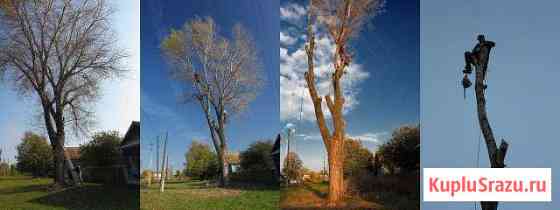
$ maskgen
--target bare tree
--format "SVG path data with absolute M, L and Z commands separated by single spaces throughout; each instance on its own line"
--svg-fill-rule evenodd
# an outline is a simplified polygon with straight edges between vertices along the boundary
M 99 95 L 100 81 L 120 75 L 124 70 L 119 64 L 126 55 L 123 50 L 116 47 L 114 35 L 109 18 L 111 10 L 104 0 L 31 0 L 27 1 L 15 0 L 2 0 L 0 9 L 0 36 L 1 40 L 0 55 L 1 72 L 6 79 L 14 84 L 15 88 L 25 95 L 33 95 L 40 101 L 43 120 L 55 157 L 56 170 L 55 184 L 66 185 L 64 173 L 65 169 L 71 169 L 72 164 L 69 159 L 65 157 L 64 149 L 67 126 L 77 133 L 86 132 L 93 120 L 92 116 L 91 105 Z
M 478 120 L 487 148 L 489 158 L 492 168 L 503 168 L 506 166 L 504 161 L 508 147 L 508 143 L 503 138 L 498 148 L 491 126 L 490 126 L 486 110 L 485 92 L 487 85 L 485 84 L 488 64 L 490 56 L 491 49 L 495 46 L 494 42 L 485 40 L 484 35 L 479 35 L 477 38 L 479 42 L 471 52 L 465 52 L 465 69 L 463 70 L 464 76 L 462 83 L 465 89 L 471 86 L 472 84 L 468 78 L 468 75 L 472 73 L 472 66 L 475 66 L 475 92 L 476 96 Z M 485 202 L 481 202 L 481 206 L 483 210 L 496 210 L 498 207 L 498 202 L 492 201 Z
M 257 59 L 257 52 L 250 34 L 238 23 L 232 29 L 232 40 L 219 35 L 218 29 L 213 19 L 208 17 L 204 19 L 194 19 L 185 23 L 183 28 L 171 32 L 161 43 L 163 54 L 172 68 L 172 77 L 190 87 L 184 93 L 183 98 L 188 99 L 195 99 L 201 106 L 207 122 L 213 144 L 218 155 L 221 166 L 221 185 L 228 185 L 227 143 L 225 131 L 229 116 L 243 111 L 256 96 L 264 81 L 260 63 Z
M 383 4 L 383 0 L 311 0 L 308 15 L 307 41 L 306 50 L 308 61 L 308 70 L 305 74 L 305 78 L 314 107 L 317 123 L 325 146 L 327 151 L 329 168 L 329 195 L 328 197 L 329 205 L 333 206 L 342 199 L 344 192 L 343 179 L 344 145 L 346 121 L 344 121 L 343 108 L 345 102 L 341 83 L 346 67 L 348 67 L 351 61 L 351 56 L 348 50 L 348 42 L 352 36 L 357 34 L 365 21 L 374 16 L 379 12 Z M 315 84 L 314 59 L 315 39 L 313 26 L 315 22 L 315 18 L 319 24 L 324 25 L 329 36 L 335 45 L 334 54 L 332 61 L 334 70 L 331 78 L 334 95 L 319 96 Z M 323 98 L 332 117 L 332 123 L 333 133 L 329 131 L 322 108 L 322 104 Z

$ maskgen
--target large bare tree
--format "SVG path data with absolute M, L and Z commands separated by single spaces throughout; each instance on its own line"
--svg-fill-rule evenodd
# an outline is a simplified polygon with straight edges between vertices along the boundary
M 200 104 L 208 125 L 212 141 L 219 158 L 221 173 L 221 185 L 227 185 L 229 180 L 228 175 L 226 125 L 233 114 L 243 111 L 256 96 L 264 81 L 260 63 L 257 57 L 257 52 L 250 34 L 239 24 L 233 26 L 231 40 L 220 35 L 217 26 L 211 17 L 203 19 L 197 18 L 185 23 L 183 28 L 173 31 L 162 41 L 161 46 L 164 56 L 172 68 L 172 77 L 188 86 L 183 95 L 184 99 L 194 99 Z
M 329 191 L 328 200 L 330 206 L 334 206 L 338 202 L 342 200 L 344 193 L 343 165 L 344 161 L 344 144 L 346 123 L 343 114 L 343 110 L 345 101 L 341 81 L 345 72 L 351 61 L 351 55 L 348 49 L 348 43 L 351 38 L 359 32 L 361 28 L 368 19 L 375 16 L 379 12 L 383 2 L 382 0 L 311 0 L 308 12 L 307 42 L 306 49 L 308 64 L 308 69 L 305 75 L 307 85 L 314 107 L 317 123 L 327 152 L 329 168 Z M 328 95 L 320 96 L 315 86 L 316 81 L 314 69 L 315 29 L 313 27 L 315 23 L 324 27 L 328 35 L 335 45 L 332 61 L 334 70 L 331 76 L 331 84 L 335 96 Z M 331 115 L 333 132 L 331 133 L 322 108 L 324 98 L 328 109 Z
M 99 90 L 101 81 L 121 75 L 124 70 L 120 64 L 122 59 L 127 56 L 123 50 L 117 47 L 109 18 L 112 10 L 104 0 L 0 0 L 0 9 L 0 62 L 4 78 L 13 83 L 16 89 L 25 95 L 36 97 L 40 103 L 40 110 L 49 139 L 54 152 L 56 169 L 55 184 L 64 185 L 69 184 L 65 180 L 65 170 L 70 169 L 72 164 L 65 156 L 64 149 L 67 127 L 77 134 L 86 131 L 93 120 L 91 105 L 99 95 Z

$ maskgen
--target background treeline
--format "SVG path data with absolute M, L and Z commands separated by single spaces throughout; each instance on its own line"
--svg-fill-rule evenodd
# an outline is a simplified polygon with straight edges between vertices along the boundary
M 248 146 L 248 148 L 238 153 L 232 153 L 226 154 L 229 164 L 230 176 L 230 180 L 235 183 L 270 184 L 274 184 L 278 183 L 278 178 L 274 173 L 275 168 L 272 156 L 273 144 L 272 140 L 259 140 Z M 176 171 L 174 175 L 176 179 L 195 180 L 218 181 L 220 174 L 220 170 L 218 156 L 214 150 L 208 144 L 198 141 L 193 141 L 188 148 L 185 154 L 185 168 L 181 171 Z M 145 181 L 153 172 L 150 170 L 143 170 L 142 175 Z
M 54 177 L 54 166 L 53 149 L 44 136 L 29 131 L 25 133 L 17 147 L 16 164 L 11 166 L 4 162 L 0 162 L 0 175 L 6 174 L 5 171 L 12 171 L 9 175 L 15 175 L 20 174 L 30 175 L 34 177 Z M 119 153 L 119 145 L 122 140 L 117 131 L 96 132 L 87 143 L 80 146 L 80 150 L 79 161 L 81 166 L 110 166 L 118 163 Z M 7 170 L 11 168 L 13 170 Z

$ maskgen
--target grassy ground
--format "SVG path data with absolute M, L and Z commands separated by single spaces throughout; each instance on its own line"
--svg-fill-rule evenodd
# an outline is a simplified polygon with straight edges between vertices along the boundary
M 280 202 L 280 207 L 285 210 L 295 210 L 329 209 L 333 210 L 337 209 L 376 210 L 382 210 L 386 209 L 379 203 L 367 201 L 357 197 L 349 197 L 345 199 L 346 200 L 335 207 L 326 207 L 327 202 L 328 184 L 321 184 L 307 183 L 302 185 L 285 187 L 282 190 L 282 194 Z
M 381 210 L 419 210 L 419 198 L 418 193 L 410 193 L 412 188 L 415 192 L 419 191 L 415 187 L 414 183 L 417 183 L 418 178 L 413 176 L 414 180 L 410 180 L 400 177 L 389 177 L 379 178 L 363 184 L 373 188 L 367 193 L 363 193 L 345 198 L 344 202 L 339 203 L 336 207 L 327 207 L 328 183 L 307 183 L 297 186 L 283 187 L 281 192 L 280 207 L 285 210 L 327 209 L 331 210 L 340 209 L 358 209 Z
M 277 188 L 271 188 L 255 187 L 251 188 L 247 187 L 227 188 L 207 187 L 205 182 L 199 181 L 188 181 L 186 182 L 172 182 L 166 183 L 166 188 L 164 193 L 160 193 L 157 184 L 153 184 L 149 187 L 142 187 L 140 196 L 141 198 L 141 209 L 147 210 L 178 209 L 183 209 L 194 210 L 198 209 L 219 210 L 238 210 L 253 209 L 255 210 L 278 209 L 279 192 Z
M 12 210 L 10 209 L 42 210 L 46 209 L 51 210 L 76 209 L 85 210 L 112 210 L 139 209 L 138 190 L 132 188 L 107 186 L 87 183 L 80 187 L 76 187 L 54 192 L 50 192 L 46 189 L 52 184 L 52 179 L 36 178 L 35 179 L 28 177 L 23 176 L 19 177 L 0 177 L 0 209 Z

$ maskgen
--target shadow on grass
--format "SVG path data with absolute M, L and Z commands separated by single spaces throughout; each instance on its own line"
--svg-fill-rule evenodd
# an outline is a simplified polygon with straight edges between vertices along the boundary
M 323 192 L 319 189 L 315 188 L 312 186 L 308 184 L 304 184 L 304 188 L 309 191 L 313 193 L 318 197 L 324 199 L 326 199 L 328 194 L 328 192 Z
M 350 208 L 346 207 L 340 208 L 331 208 L 323 206 L 319 207 L 306 207 L 288 208 L 280 208 L 283 210 L 379 210 L 376 208 L 366 208 L 362 207 Z
M 44 190 L 46 189 L 45 185 L 41 184 L 35 184 L 37 185 L 19 186 L 21 187 L 6 188 L 0 189 L 0 195 L 3 194 L 9 194 L 22 193 L 26 193 L 35 191 L 39 191 Z
M 265 183 L 261 183 L 241 182 L 231 182 L 228 186 L 222 187 L 221 188 L 234 190 L 251 191 L 279 191 L 280 189 L 279 184 Z
M 227 186 L 218 186 L 215 182 L 211 181 L 203 180 L 191 180 L 183 181 L 175 180 L 166 181 L 165 189 L 167 190 L 180 189 L 178 190 L 187 189 L 201 190 L 208 189 L 225 189 L 229 190 L 252 191 L 279 191 L 280 189 L 279 184 L 265 183 L 238 182 L 232 182 Z M 157 183 L 153 183 L 148 187 L 146 183 L 142 185 L 142 189 L 159 189 L 159 182 L 155 182 Z
M 91 184 L 85 184 L 79 187 L 69 188 L 61 191 L 49 193 L 48 195 L 31 200 L 30 202 L 48 206 L 58 207 L 62 207 L 66 209 L 81 209 L 85 210 L 108 209 L 139 209 L 139 191 L 138 187 L 128 186 L 114 186 Z

